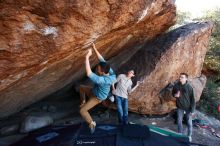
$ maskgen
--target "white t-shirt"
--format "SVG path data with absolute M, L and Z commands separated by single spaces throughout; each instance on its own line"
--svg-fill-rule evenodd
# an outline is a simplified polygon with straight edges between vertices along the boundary
M 132 80 L 128 78 L 127 77 L 125 74 L 120 74 L 117 78 L 116 82 L 114 83 L 117 83 L 116 92 L 115 90 L 115 95 L 125 98 L 128 98 L 128 94 L 131 90 L 132 84 Z

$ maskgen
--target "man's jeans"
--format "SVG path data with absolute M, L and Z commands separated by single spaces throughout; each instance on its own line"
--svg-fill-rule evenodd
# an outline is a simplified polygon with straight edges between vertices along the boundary
M 127 124 L 128 122 L 128 100 L 129 99 L 125 98 L 119 96 L 116 96 L 116 102 L 118 114 L 118 119 L 120 124 Z
M 178 119 L 178 132 L 184 134 L 183 131 L 183 125 L 182 124 L 184 113 L 184 110 L 180 109 L 177 109 Z M 192 117 L 189 111 L 185 111 L 186 112 L 186 116 L 187 124 L 188 132 L 187 136 L 192 136 L 192 127 L 193 129 L 192 124 Z

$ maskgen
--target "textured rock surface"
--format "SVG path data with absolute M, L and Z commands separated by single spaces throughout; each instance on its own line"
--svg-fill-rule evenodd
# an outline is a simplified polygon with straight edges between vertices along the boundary
M 100 52 L 108 59 L 116 55 L 120 52 L 126 49 L 134 52 L 139 49 L 138 43 L 149 40 L 162 33 L 175 23 L 175 6 L 172 0 L 126 0 L 122 1 L 116 0 L 109 0 L 105 1 L 101 0 L 66 0 L 62 1 L 54 0 L 35 0 L 31 1 L 21 0 L 17 1 L 9 0 L 0 1 L 0 95 L 0 118 L 18 111 L 52 93 L 72 82 L 77 80 L 84 75 L 84 57 L 86 50 L 91 42 L 95 41 Z M 92 59 L 94 63 L 98 60 Z
M 3 135 L 5 135 L 3 136 L 8 135 L 16 133 L 19 129 L 19 124 L 15 124 L 13 125 L 7 126 L 0 129 L 0 133 L 1 137 Z
M 39 117 L 33 116 L 28 116 L 28 118 L 27 116 L 23 122 L 22 121 L 20 132 L 23 133 L 27 133 L 34 130 L 44 127 L 48 126 L 49 125 L 53 124 L 53 119 L 49 116 L 37 116 Z
M 129 61 L 119 67 L 118 73 L 125 73 L 129 69 L 134 69 L 136 73 L 134 80 L 135 84 L 139 80 L 143 82 L 129 97 L 129 107 L 130 111 L 137 112 L 143 114 L 164 114 L 169 112 L 175 108 L 175 101 L 170 98 L 165 98 L 165 102 L 161 102 L 161 97 L 159 97 L 160 91 L 170 83 L 175 81 L 179 76 L 180 72 L 185 72 L 189 74 L 192 80 L 192 84 L 195 89 L 196 100 L 198 101 L 205 85 L 206 79 L 204 76 L 201 76 L 201 72 L 205 55 L 207 50 L 208 42 L 213 28 L 213 24 L 209 22 L 205 23 L 194 23 L 181 27 L 166 34 L 146 44 L 129 59 Z M 116 63 L 120 65 L 120 62 Z
M 202 94 L 202 92 L 205 87 L 207 79 L 205 75 L 202 75 L 202 76 L 195 78 L 191 80 L 191 84 L 194 90 L 195 98 L 196 102 L 198 102 L 199 101 Z

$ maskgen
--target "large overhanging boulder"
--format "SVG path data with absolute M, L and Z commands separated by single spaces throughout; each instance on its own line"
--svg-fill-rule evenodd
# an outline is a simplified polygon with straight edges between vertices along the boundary
M 209 22 L 205 22 L 203 23 L 193 23 L 185 25 L 159 37 L 150 42 L 148 42 L 138 51 L 125 63 L 115 61 L 114 64 L 117 64 L 118 68 L 118 73 L 126 73 L 130 69 L 134 69 L 136 75 L 134 78 L 134 84 L 138 81 L 142 82 L 137 88 L 136 90 L 129 95 L 129 110 L 135 112 L 142 114 L 148 114 L 159 115 L 168 113 L 175 108 L 176 108 L 175 101 L 172 97 L 171 93 L 172 87 L 168 84 L 174 83 L 179 77 L 180 73 L 184 72 L 189 74 L 189 78 L 194 89 L 195 93 L 196 101 L 198 101 L 201 95 L 202 91 L 205 86 L 206 80 L 205 76 L 201 75 L 201 71 L 203 66 L 205 55 L 207 51 L 209 39 L 213 28 L 213 23 Z M 126 52 L 120 56 L 120 60 L 126 59 Z M 105 105 L 112 106 L 105 102 Z
M 133 46 L 141 42 L 149 40 L 162 33 L 175 23 L 176 11 L 173 0 L 156 0 L 152 1 L 140 0 L 122 0 L 124 1 L 112 0 L 105 1 L 99 0 L 65 0 L 61 1 L 55 0 L 34 0 L 30 1 L 22 0 L 16 1 L 8 0 L 0 1 L 0 96 L 0 117 L 7 116 L 22 109 L 27 106 L 60 89 L 66 85 L 79 79 L 84 75 L 84 57 L 87 49 L 91 42 L 95 42 L 100 51 L 107 59 L 111 58 L 126 49 L 131 49 L 129 46 Z M 137 51 L 141 46 L 132 47 L 131 52 Z M 92 60 L 94 64 L 98 62 L 93 58 Z

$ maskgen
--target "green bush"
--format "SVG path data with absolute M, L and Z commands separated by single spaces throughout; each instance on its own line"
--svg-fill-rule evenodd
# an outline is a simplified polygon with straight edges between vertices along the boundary
M 206 12 L 206 16 L 200 19 L 202 20 L 209 21 L 213 21 L 215 25 L 215 28 L 211 36 L 209 45 L 209 49 L 206 56 L 204 63 L 204 66 L 205 70 L 209 70 L 215 72 L 213 73 L 219 74 L 220 72 L 220 8 L 216 8 L 215 10 L 209 11 Z
M 218 105 L 220 105 L 220 95 L 219 91 L 220 89 L 219 85 L 214 82 L 215 80 L 215 78 L 211 79 L 208 79 L 207 82 L 205 89 L 204 89 L 200 100 L 197 107 L 200 111 L 204 112 L 213 116 L 219 119 L 220 119 L 220 114 L 217 109 Z

